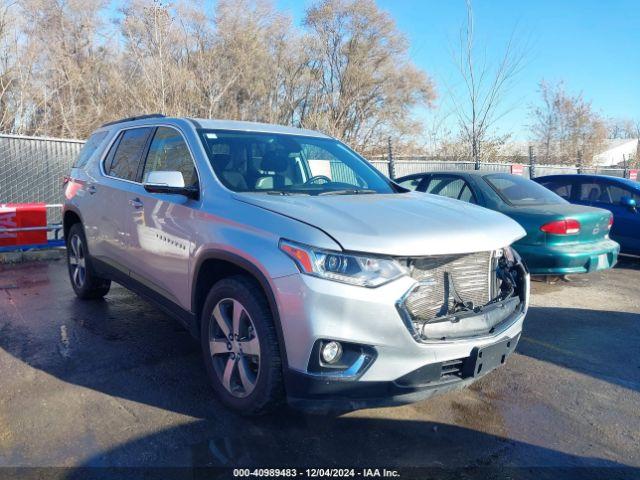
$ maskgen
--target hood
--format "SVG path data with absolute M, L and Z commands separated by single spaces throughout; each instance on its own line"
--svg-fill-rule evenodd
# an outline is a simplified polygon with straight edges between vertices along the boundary
M 463 202 L 429 194 L 411 192 L 402 194 L 373 194 L 318 196 L 279 196 L 256 193 L 234 194 L 237 200 L 295 219 L 322 230 L 340 244 L 344 250 L 364 252 L 395 256 L 419 256 L 464 253 L 493 250 L 509 245 L 525 235 L 525 231 L 514 221 L 502 214 Z

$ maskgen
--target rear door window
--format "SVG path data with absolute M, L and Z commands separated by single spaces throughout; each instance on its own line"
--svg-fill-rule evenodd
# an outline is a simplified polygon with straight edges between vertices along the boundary
M 581 188 L 579 200 L 584 202 L 599 203 L 605 203 L 610 204 L 611 200 L 608 189 L 606 184 L 594 181 L 581 182 Z
M 198 181 L 194 163 L 187 145 L 181 134 L 176 129 L 165 127 L 158 127 L 155 133 L 148 152 L 143 173 L 143 181 L 150 171 L 178 171 L 182 173 L 184 180 L 186 186 L 194 185 Z
M 475 204 L 477 202 L 473 193 L 466 181 L 461 178 L 452 176 L 439 176 L 433 176 L 426 189 L 427 194 L 428 193 L 439 195 Z
M 131 181 L 137 181 L 137 175 L 138 169 L 142 155 L 146 147 L 149 136 L 154 129 L 150 127 L 145 127 L 141 128 L 134 128 L 126 130 L 120 134 L 119 140 L 113 145 L 109 154 L 105 162 L 105 171 L 107 175 L 118 178 Z
M 106 137 L 109 131 L 103 131 L 94 133 L 89 137 L 80 151 L 73 168 L 80 168 L 84 167 L 89 159 L 96 151 Z

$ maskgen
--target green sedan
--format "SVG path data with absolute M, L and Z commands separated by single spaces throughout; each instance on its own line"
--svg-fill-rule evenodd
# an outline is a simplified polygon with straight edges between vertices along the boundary
M 590 272 L 613 267 L 617 261 L 620 246 L 608 237 L 613 221 L 612 213 L 603 209 L 571 204 L 549 190 L 528 179 L 511 174 L 474 171 L 458 171 L 454 172 L 433 172 L 411 175 L 397 179 L 396 183 L 408 189 L 445 196 L 479 205 L 503 213 L 518 222 L 527 232 L 526 236 L 513 245 L 524 259 L 531 273 L 538 275 L 561 275 Z

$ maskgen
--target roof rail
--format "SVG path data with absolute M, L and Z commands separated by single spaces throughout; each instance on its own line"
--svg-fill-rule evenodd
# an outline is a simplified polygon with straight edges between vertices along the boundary
M 106 123 L 100 126 L 103 127 L 113 125 L 120 123 L 132 121 L 145 119 L 152 118 L 165 118 L 165 114 L 156 113 L 154 114 L 149 114 L 129 117 Z

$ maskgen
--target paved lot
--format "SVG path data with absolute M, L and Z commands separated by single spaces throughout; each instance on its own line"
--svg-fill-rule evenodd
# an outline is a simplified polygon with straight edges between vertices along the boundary
M 533 283 L 533 303 L 518 350 L 506 365 L 469 389 L 405 407 L 357 411 L 337 418 L 306 416 L 288 411 L 267 418 L 249 419 L 230 414 L 212 399 L 197 345 L 179 325 L 125 289 L 115 285 L 105 301 L 89 303 L 76 300 L 67 282 L 63 261 L 36 262 L 0 268 L 0 466 L 164 466 L 218 465 L 419 466 L 640 466 L 640 261 L 625 261 L 615 270 L 578 278 L 574 283 Z

